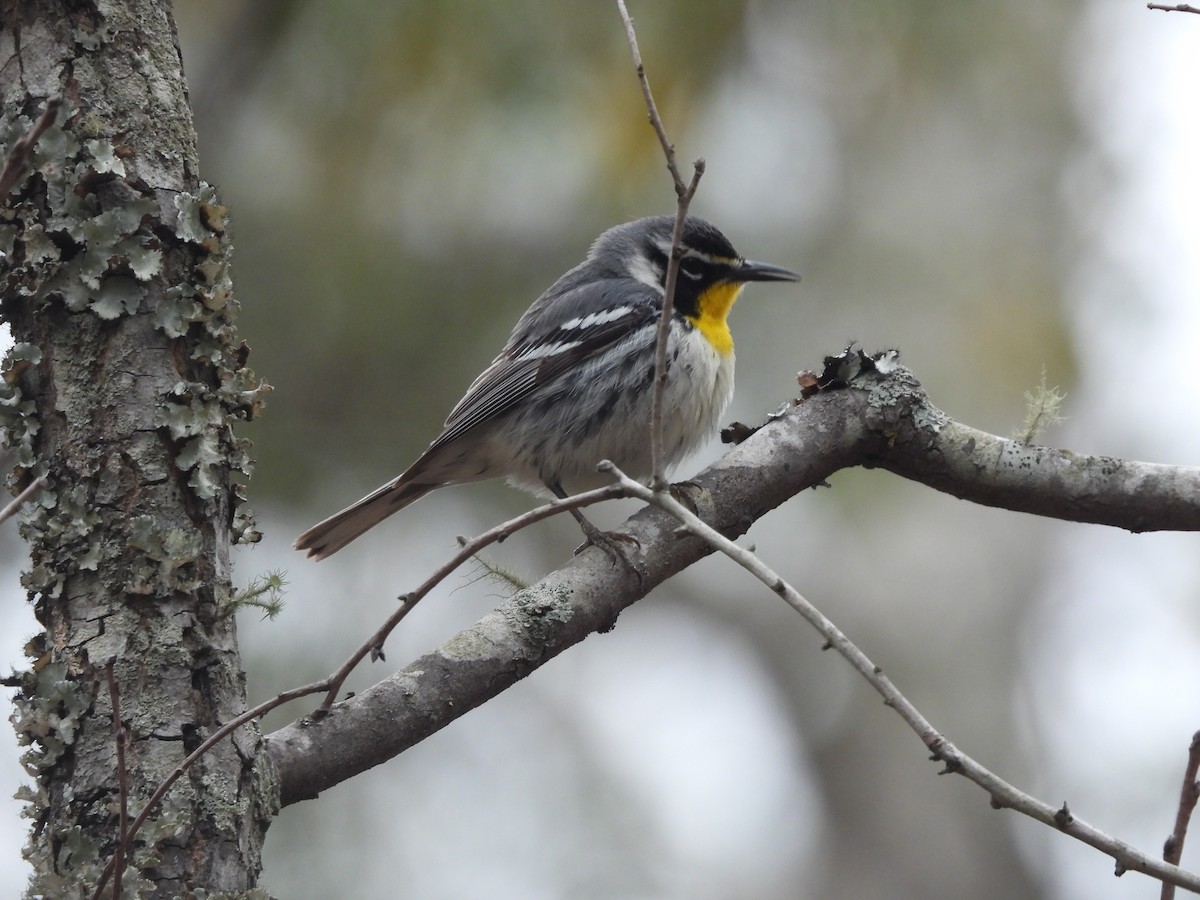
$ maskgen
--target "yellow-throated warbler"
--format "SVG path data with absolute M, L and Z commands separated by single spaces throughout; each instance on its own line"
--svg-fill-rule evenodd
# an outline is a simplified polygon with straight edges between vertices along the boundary
M 329 556 L 398 510 L 442 486 L 505 476 L 515 485 L 534 490 L 548 489 L 557 496 L 602 485 L 612 480 L 596 470 L 599 460 L 610 459 L 634 478 L 650 475 L 649 431 L 656 334 L 671 248 L 674 216 L 642 218 L 607 230 L 594 242 L 585 260 L 558 279 L 520 318 L 503 350 L 470 387 L 448 417 L 443 431 L 405 472 L 352 505 L 309 529 L 296 540 L 294 547 L 320 559 Z M 680 461 L 712 434 L 733 392 L 734 350 L 726 318 L 746 281 L 798 281 L 799 275 L 785 268 L 743 259 L 720 231 L 699 217 L 685 219 L 667 357 L 668 375 L 664 396 L 663 453 L 668 466 Z

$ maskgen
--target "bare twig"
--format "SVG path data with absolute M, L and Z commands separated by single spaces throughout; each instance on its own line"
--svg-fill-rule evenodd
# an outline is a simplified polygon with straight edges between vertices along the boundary
M 5 160 L 4 168 L 0 173 L 0 199 L 5 198 L 24 172 L 29 156 L 41 136 L 54 122 L 62 101 L 56 97 L 47 100 L 44 111 L 27 134 L 15 141 Z
M 677 166 L 674 146 L 670 141 L 654 100 L 638 45 L 636 32 L 624 0 L 617 0 L 617 7 L 623 23 L 639 82 L 647 108 L 650 123 L 654 129 L 664 154 L 677 198 L 677 208 L 672 237 L 672 244 L 665 281 L 663 303 L 658 325 L 655 350 L 655 375 L 653 379 L 650 434 L 652 485 L 658 490 L 666 486 L 662 439 L 663 400 L 667 377 L 667 345 L 671 327 L 676 283 L 681 255 L 681 236 L 688 209 L 705 169 L 704 159 L 696 159 L 691 180 L 685 184 Z
M 648 111 L 650 123 L 654 129 L 664 153 L 668 170 L 672 177 L 677 196 L 684 195 L 686 188 L 676 163 L 675 148 L 669 139 L 655 103 L 645 70 L 638 43 L 635 28 L 624 0 L 617 0 L 618 11 L 621 17 L 643 95 Z
M 48 481 L 44 476 L 38 478 L 24 489 L 7 505 L 0 512 L 0 524 L 8 520 L 36 493 L 46 487 Z
M 663 430 L 664 398 L 668 372 L 667 364 L 668 343 L 672 323 L 675 294 L 681 257 L 681 244 L 683 227 L 689 206 L 705 168 L 704 159 L 698 159 L 694 165 L 694 173 L 690 184 L 678 198 L 676 217 L 673 228 L 671 250 L 664 287 L 663 305 L 658 322 L 656 337 L 654 378 L 652 388 L 650 439 L 651 443 L 651 484 L 657 489 L 664 489 L 667 485 L 663 455 Z
M 128 774 L 125 757 L 126 740 L 127 736 L 120 712 L 119 690 L 114 673 L 114 660 L 110 658 L 105 668 L 105 675 L 108 685 L 112 714 L 116 759 L 119 811 L 119 818 L 117 846 L 113 858 L 113 900 L 119 900 L 122 892 L 122 881 L 128 837 Z
M 1173 830 L 1164 845 L 1163 859 L 1168 863 L 1178 865 L 1182 855 L 1184 842 L 1191 817 L 1200 797 L 1200 783 L 1196 780 L 1200 769 L 1200 730 L 1193 735 L 1189 749 L 1188 760 L 1181 789 L 1179 803 Z M 1160 896 L 1161 900 L 1173 900 L 1175 893 L 1175 885 L 1164 882 Z
M 885 674 L 822 613 L 752 552 L 741 547 L 707 525 L 666 491 L 654 491 L 628 477 L 608 461 L 600 466 L 611 472 L 632 496 L 654 504 L 676 517 L 686 529 L 732 559 L 761 581 L 806 619 L 825 639 L 826 647 L 837 650 L 883 698 L 885 704 L 895 710 L 924 743 L 934 759 L 944 763 L 943 773 L 961 774 L 988 791 L 993 807 L 1012 809 L 1060 830 L 1116 859 L 1118 873 L 1133 870 L 1193 890 L 1200 890 L 1200 875 L 1156 859 L 1076 818 L 1064 804 L 1055 808 L 1016 788 L 961 751 L 932 725 L 924 716 L 895 686 Z
M 1188 4 L 1177 4 L 1173 5 L 1163 4 L 1148 3 L 1147 8 L 1151 10 L 1172 11 L 1200 14 L 1200 8 L 1192 6 Z
M 424 596 L 464 562 L 473 557 L 488 546 L 501 541 L 523 528 L 563 511 L 625 496 L 625 490 L 616 484 L 553 501 L 494 527 L 468 541 L 460 541 L 460 550 L 413 591 L 399 597 L 400 606 L 330 677 L 328 691 L 315 716 L 319 717 L 327 712 L 336 700 L 347 677 L 365 657 L 382 658 L 384 643 L 391 632 Z

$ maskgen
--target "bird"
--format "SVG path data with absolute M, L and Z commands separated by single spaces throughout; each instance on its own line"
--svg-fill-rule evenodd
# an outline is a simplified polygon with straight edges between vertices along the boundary
M 593 243 L 585 259 L 554 282 L 520 317 L 503 349 L 470 386 L 446 419 L 443 430 L 406 471 L 346 508 L 311 527 L 295 540 L 294 548 L 320 560 L 330 556 L 396 512 L 440 487 L 506 476 L 512 485 L 560 498 L 613 481 L 596 468 L 606 458 L 635 479 L 651 477 L 650 429 L 656 334 L 663 303 L 676 216 L 654 216 L 630 221 L 605 230 Z M 726 317 L 747 282 L 797 282 L 801 276 L 788 268 L 742 258 L 724 234 L 703 218 L 688 215 L 682 223 L 678 269 L 667 349 L 667 375 L 663 398 L 662 451 L 665 464 L 671 468 L 711 437 L 733 394 L 734 345 Z M 574 509 L 590 542 L 601 534 Z

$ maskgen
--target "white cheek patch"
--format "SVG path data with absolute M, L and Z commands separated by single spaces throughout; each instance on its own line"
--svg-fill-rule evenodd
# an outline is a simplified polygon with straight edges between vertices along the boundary
M 651 288 L 657 293 L 662 294 L 663 288 L 661 283 L 662 275 L 651 262 L 639 253 L 630 259 L 628 265 L 628 274 L 637 281 Z
M 619 320 L 634 311 L 631 306 L 622 306 L 597 312 L 581 317 L 574 318 L 562 323 L 559 328 L 564 331 L 586 329 L 590 327 L 604 325 Z

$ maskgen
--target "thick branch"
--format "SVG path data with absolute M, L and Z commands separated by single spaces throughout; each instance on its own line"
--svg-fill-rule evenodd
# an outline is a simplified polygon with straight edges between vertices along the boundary
M 984 505 L 1076 522 L 1110 525 L 1134 532 L 1170 530 L 1187 531 L 1200 530 L 1200 467 L 1164 465 L 1099 456 L 1092 456 L 1004 439 L 949 420 L 940 429 L 918 428 L 886 450 L 876 463 L 892 472 L 963 499 Z
M 1159 466 L 1021 445 L 958 425 L 930 404 L 908 371 L 898 367 L 887 375 L 861 374 L 846 390 L 825 390 L 786 411 L 693 480 L 691 497 L 701 517 L 726 536 L 738 536 L 763 514 L 804 489 L 821 483 L 838 469 L 858 465 L 879 466 L 963 498 L 986 504 L 1076 521 L 1106 524 L 1137 530 L 1200 530 L 1200 468 Z M 680 533 L 675 519 L 661 510 L 644 508 L 620 529 L 637 539 L 645 556 L 645 576 L 641 581 L 597 550 L 590 550 L 509 601 L 447 643 L 354 698 L 335 705 L 327 719 L 317 724 L 302 720 L 272 734 L 268 750 L 278 768 L 284 805 L 304 799 L 394 756 L 491 698 L 592 632 L 611 629 L 619 613 L 664 580 L 712 551 L 702 540 Z
M 274 733 L 268 743 L 281 779 L 281 802 L 285 805 L 305 799 L 396 755 L 507 688 L 590 633 L 610 630 L 620 612 L 665 580 L 712 551 L 700 538 L 678 536 L 674 518 L 652 507 L 633 516 L 620 528 L 639 542 L 645 557 L 641 580 L 597 548 L 587 550 L 537 584 L 521 592 L 445 644 L 362 693 L 336 704 L 319 725 L 303 719 Z M 693 496 L 705 519 L 729 535 L 742 534 L 754 521 L 783 500 L 829 476 L 846 456 L 840 449 L 861 444 L 866 433 L 856 409 L 862 402 L 850 391 L 819 398 L 793 410 L 785 420 L 770 425 L 697 477 Z M 814 437 L 828 441 L 827 452 L 812 452 Z

